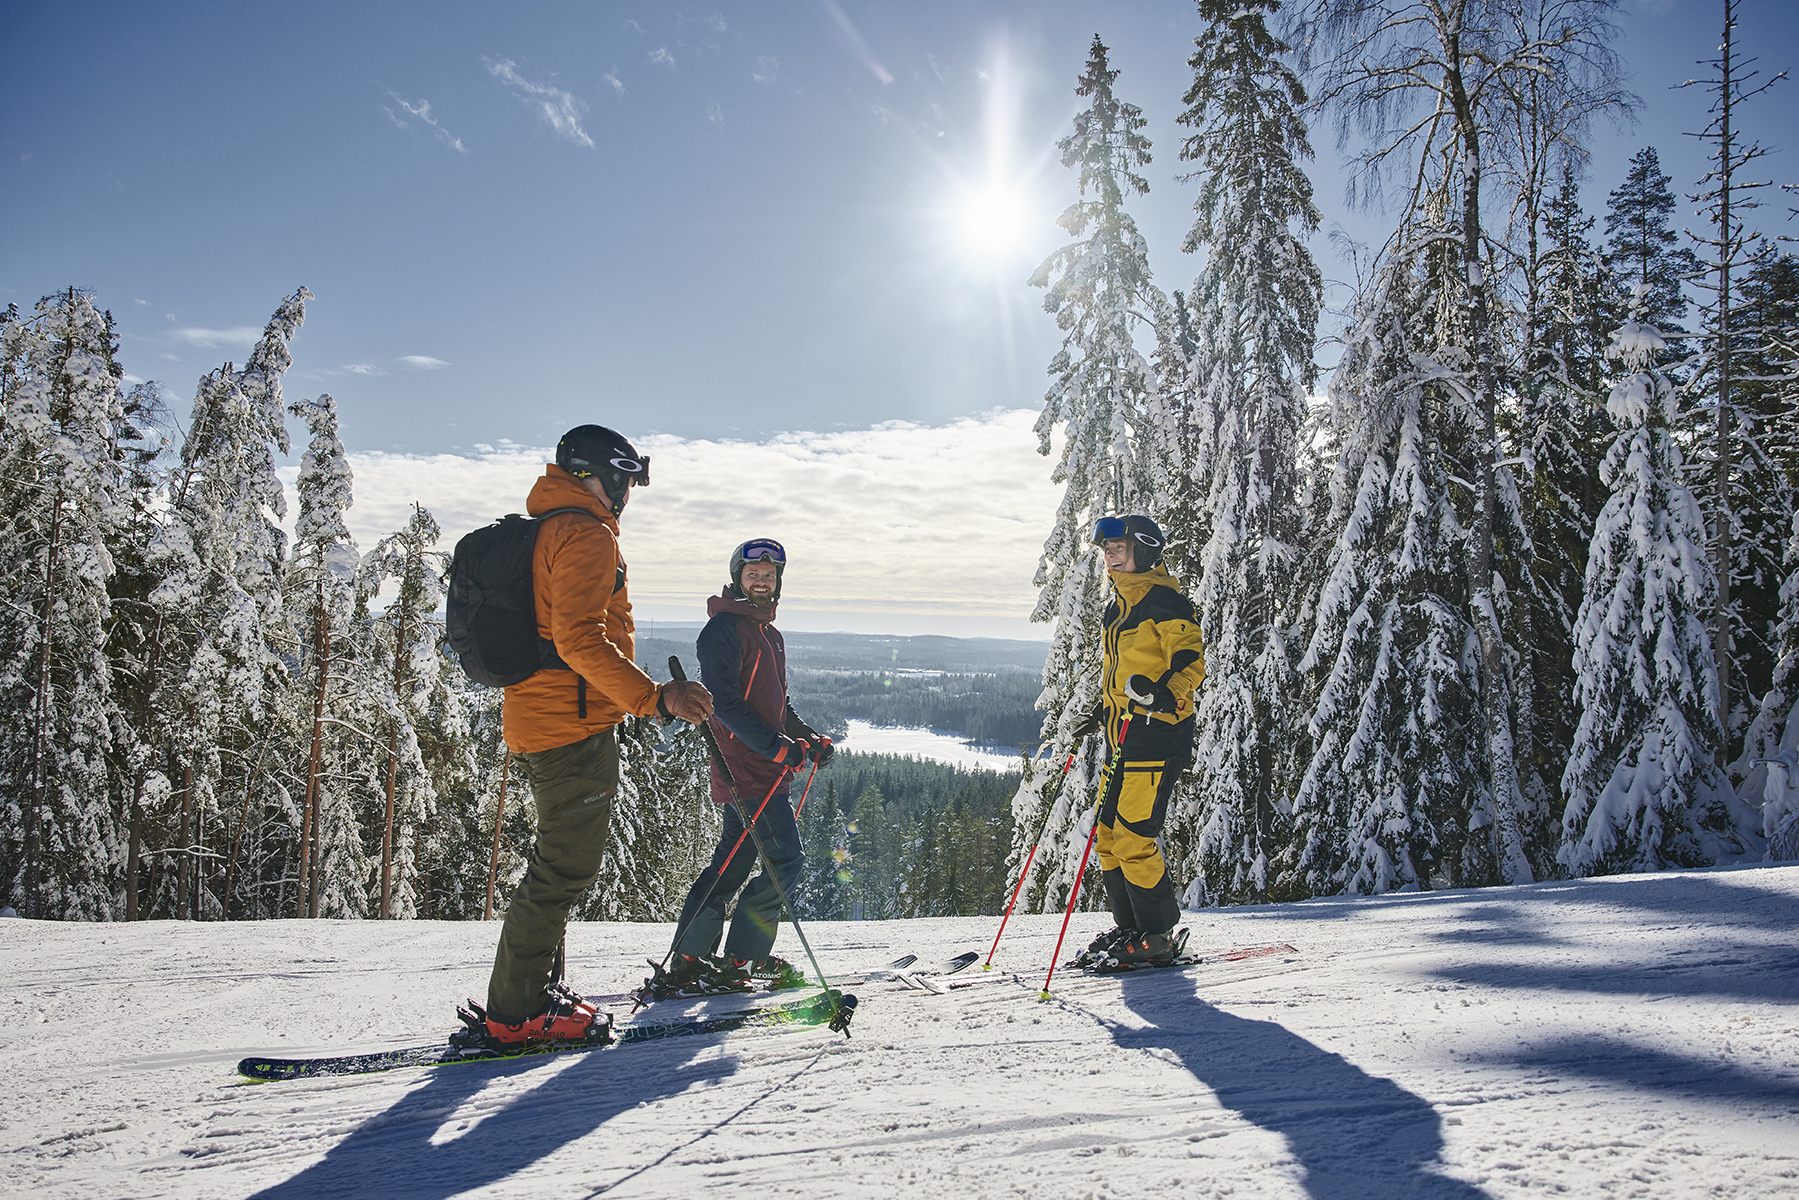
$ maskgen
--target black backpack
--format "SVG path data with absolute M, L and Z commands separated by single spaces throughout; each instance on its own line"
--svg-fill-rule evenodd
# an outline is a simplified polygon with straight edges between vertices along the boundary
M 559 657 L 552 641 L 538 635 L 533 580 L 534 547 L 540 525 L 547 518 L 564 513 L 575 513 L 599 520 L 591 511 L 576 506 L 550 510 L 536 519 L 512 513 L 463 537 L 455 546 L 446 601 L 447 638 L 469 678 L 477 684 L 498 687 L 513 685 L 544 669 L 570 669 Z

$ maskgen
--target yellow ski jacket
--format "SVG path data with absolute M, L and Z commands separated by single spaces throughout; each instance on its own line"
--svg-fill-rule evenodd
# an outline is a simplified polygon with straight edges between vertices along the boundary
M 1205 676 L 1203 644 L 1194 608 L 1165 567 L 1159 564 L 1149 571 L 1131 573 L 1108 570 L 1115 594 L 1103 614 L 1103 659 L 1102 697 L 1108 746 L 1116 746 L 1123 721 L 1131 708 L 1125 685 L 1133 674 L 1142 674 L 1167 685 L 1174 694 L 1177 706 L 1175 713 L 1137 714 L 1128 734 L 1128 757 L 1155 757 L 1172 736 L 1180 736 L 1175 727 L 1193 718 L 1193 695 Z

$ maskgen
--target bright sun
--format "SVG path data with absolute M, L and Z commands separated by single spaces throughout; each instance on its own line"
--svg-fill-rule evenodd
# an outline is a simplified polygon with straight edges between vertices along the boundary
M 984 257 L 997 259 L 1005 256 L 1019 244 L 1025 231 L 1027 216 L 1024 203 L 1015 192 L 1003 187 L 990 185 L 979 189 L 970 189 L 959 201 L 957 222 L 960 239 L 968 252 Z

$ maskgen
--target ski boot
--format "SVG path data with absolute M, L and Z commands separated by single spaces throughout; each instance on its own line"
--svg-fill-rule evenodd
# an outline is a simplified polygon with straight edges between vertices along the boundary
M 466 1027 L 452 1035 L 451 1046 L 470 1055 L 514 1055 L 532 1050 L 583 1048 L 608 1045 L 613 1041 L 610 1014 L 602 1016 L 580 996 L 559 983 L 546 988 L 544 1009 L 535 1015 L 515 1023 L 496 1017 L 471 1000 L 458 1014 Z
M 701 997 L 749 991 L 754 987 L 747 974 L 736 971 L 731 963 L 716 957 L 675 954 L 666 968 L 651 962 L 653 973 L 638 991 L 635 998 L 640 1005 L 678 997 Z
M 1074 968 L 1089 968 L 1107 960 L 1114 946 L 1121 945 L 1137 933 L 1136 931 L 1115 926 L 1095 938 L 1086 949 L 1065 965 Z
M 1111 948 L 1102 962 L 1096 964 L 1093 970 L 1098 973 L 1132 969 L 1138 967 L 1166 967 L 1174 965 L 1183 953 L 1188 934 L 1186 929 L 1161 933 L 1143 933 L 1135 931 Z
M 757 960 L 732 960 L 731 965 L 734 969 L 746 971 L 749 979 L 771 990 L 791 989 L 807 986 L 808 982 L 803 973 L 786 960 L 772 955 L 766 958 Z

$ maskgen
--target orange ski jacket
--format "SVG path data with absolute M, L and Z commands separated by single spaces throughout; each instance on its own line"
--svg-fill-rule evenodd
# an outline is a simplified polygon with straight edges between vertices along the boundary
M 533 516 L 561 507 L 587 508 L 596 519 L 572 512 L 548 518 L 538 532 L 533 559 L 533 583 L 539 633 L 552 640 L 560 657 L 572 670 L 545 669 L 504 690 L 503 733 L 509 751 L 526 754 L 570 745 L 620 722 L 627 715 L 649 716 L 657 710 L 658 685 L 634 663 L 634 626 L 627 588 L 626 567 L 618 545 L 618 519 L 578 479 L 552 464 L 546 464 L 544 475 L 535 482 L 526 505 Z

